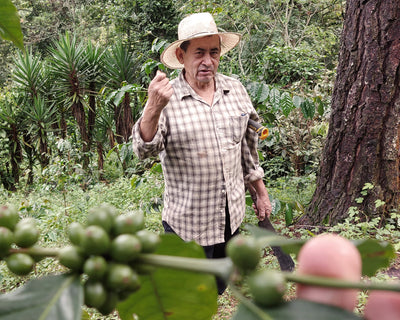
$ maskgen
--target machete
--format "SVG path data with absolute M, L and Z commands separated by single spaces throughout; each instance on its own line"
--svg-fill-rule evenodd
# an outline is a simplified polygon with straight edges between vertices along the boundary
M 281 269 L 283 271 L 293 271 L 295 267 L 294 261 L 292 259 L 290 255 L 285 253 L 279 246 L 271 246 L 272 250 L 278 261 Z M 276 233 L 276 231 L 273 226 L 270 220 L 266 215 L 264 220 L 258 222 L 259 227 Z M 253 186 L 252 187 L 249 183 L 246 187 L 248 189 L 252 199 L 255 207 L 257 206 L 257 198 L 256 191 Z
M 293 271 L 295 267 L 294 261 L 292 259 L 290 255 L 285 253 L 280 247 L 276 246 L 271 246 L 274 254 L 276 256 L 282 271 Z M 263 126 L 255 121 L 249 118 L 248 123 L 248 127 L 256 132 L 261 140 L 266 139 L 269 133 L 267 128 Z M 276 233 L 276 231 L 273 226 L 269 218 L 266 216 L 264 220 L 258 222 L 258 226 L 260 227 Z M 256 191 L 252 185 L 248 184 L 246 186 L 250 194 L 253 202 L 255 209 L 257 205 L 257 198 Z

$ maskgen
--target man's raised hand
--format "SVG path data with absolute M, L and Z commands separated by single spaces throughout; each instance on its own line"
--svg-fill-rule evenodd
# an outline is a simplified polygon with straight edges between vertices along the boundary
M 151 141 L 157 132 L 158 124 L 161 112 L 168 103 L 173 93 L 173 89 L 165 73 L 157 71 L 156 75 L 150 83 L 148 90 L 148 99 L 143 115 L 140 125 L 140 133 L 143 140 L 147 142 Z
M 173 93 L 173 90 L 168 78 L 167 78 L 166 74 L 160 71 L 157 71 L 156 75 L 150 83 L 148 90 L 148 107 L 154 111 L 152 112 L 160 112 L 168 103 Z

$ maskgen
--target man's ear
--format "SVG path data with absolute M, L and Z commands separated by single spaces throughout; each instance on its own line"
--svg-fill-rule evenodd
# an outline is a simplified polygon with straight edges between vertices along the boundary
M 182 65 L 184 61 L 183 57 L 184 53 L 184 52 L 180 47 L 177 47 L 175 53 L 178 60 Z

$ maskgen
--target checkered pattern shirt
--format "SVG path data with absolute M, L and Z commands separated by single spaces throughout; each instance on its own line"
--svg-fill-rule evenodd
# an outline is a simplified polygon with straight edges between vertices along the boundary
M 133 149 L 140 159 L 159 154 L 165 181 L 164 205 L 162 217 L 183 240 L 188 241 L 193 240 L 199 244 L 205 246 L 224 242 L 225 216 L 226 200 L 228 204 L 232 233 L 239 227 L 245 215 L 245 183 L 263 178 L 264 173 L 258 162 L 258 155 L 257 151 L 258 137 L 256 133 L 247 127 L 249 117 L 257 121 L 259 119 L 243 85 L 238 80 L 219 74 L 215 75 L 216 89 L 212 106 L 208 105 L 188 84 L 181 73 L 179 77 L 171 81 L 174 93 L 161 114 L 156 135 L 151 142 L 144 142 L 141 138 L 139 130 L 140 118 L 133 128 Z

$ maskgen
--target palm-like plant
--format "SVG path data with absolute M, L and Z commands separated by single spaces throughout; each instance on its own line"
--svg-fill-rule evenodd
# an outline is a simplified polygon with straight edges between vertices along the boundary
M 50 50 L 51 57 L 49 66 L 55 83 L 54 90 L 58 101 L 66 108 L 71 110 L 73 116 L 77 122 L 82 141 L 83 157 L 83 168 L 86 169 L 89 163 L 88 153 L 90 149 L 90 136 L 89 138 L 86 122 L 85 101 L 87 72 L 88 68 L 87 60 L 85 56 L 85 49 L 83 45 L 77 41 L 76 37 L 67 33 L 59 39 Z
M 23 145 L 28 159 L 29 169 L 28 183 L 33 183 L 33 169 L 35 158 L 39 159 L 42 168 L 48 164 L 50 153 L 47 136 L 50 128 L 49 124 L 56 122 L 56 115 L 51 106 L 42 98 L 48 91 L 48 84 L 44 64 L 40 57 L 32 55 L 32 49 L 23 53 L 18 53 L 14 61 L 15 67 L 13 75 L 13 80 L 18 84 L 17 88 L 20 94 L 17 101 L 16 105 L 23 113 L 22 123 L 19 127 L 20 133 L 23 137 L 24 144 Z
M 120 43 L 113 46 L 106 56 L 105 61 L 105 74 L 107 81 L 107 86 L 115 90 L 119 89 L 126 85 L 135 83 L 137 71 L 137 62 L 132 52 L 129 51 L 128 47 Z M 122 143 L 128 141 L 130 136 L 134 121 L 130 104 L 131 102 L 131 97 L 129 92 L 125 91 L 122 103 L 115 106 L 114 112 L 116 131 L 116 138 L 118 143 Z
M 48 141 L 48 133 L 53 130 L 53 124 L 57 122 L 57 118 L 56 116 L 57 110 L 53 105 L 49 105 L 43 97 L 38 96 L 34 98 L 33 104 L 29 103 L 25 103 L 23 107 L 23 114 L 25 115 L 23 123 L 26 128 L 30 137 L 35 143 L 34 149 L 38 151 L 38 157 L 42 169 L 49 164 L 49 157 L 51 153 Z
M 39 95 L 44 92 L 45 88 L 45 78 L 43 72 L 43 63 L 39 56 L 34 56 L 31 49 L 25 53 L 19 52 L 18 51 L 17 56 L 14 60 L 15 68 L 13 74 L 13 79 L 20 87 L 24 91 L 29 94 L 29 95 L 32 100 Z

